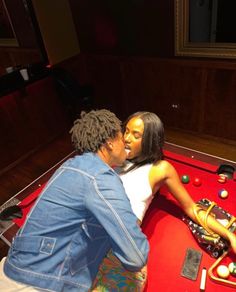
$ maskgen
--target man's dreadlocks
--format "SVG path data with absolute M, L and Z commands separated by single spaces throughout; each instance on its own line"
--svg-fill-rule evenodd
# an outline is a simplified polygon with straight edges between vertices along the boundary
M 70 131 L 73 145 L 80 155 L 85 152 L 93 152 L 93 153 L 97 152 L 100 147 L 109 139 L 115 138 L 118 132 L 121 131 L 121 121 L 117 118 L 115 114 L 105 109 L 99 110 L 93 110 L 87 113 L 85 112 L 81 112 L 81 118 L 74 121 L 74 125 Z

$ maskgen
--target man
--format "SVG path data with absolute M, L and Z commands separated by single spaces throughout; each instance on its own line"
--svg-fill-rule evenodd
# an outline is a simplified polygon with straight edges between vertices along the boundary
M 71 130 L 72 140 L 76 149 L 80 155 L 68 160 L 56 171 L 47 184 L 36 203 L 33 207 L 25 223 L 14 239 L 7 258 L 2 260 L 4 272 L 0 270 L 0 291 L 17 291 L 16 287 L 22 291 L 71 291 L 87 291 L 91 288 L 100 264 L 107 252 L 111 249 L 127 270 L 138 271 L 146 264 L 148 251 L 148 243 L 137 222 L 137 218 L 133 213 L 119 176 L 113 170 L 111 166 L 122 165 L 126 158 L 123 136 L 121 130 L 121 123 L 115 115 L 107 110 L 98 110 L 81 114 L 81 119 L 76 120 Z

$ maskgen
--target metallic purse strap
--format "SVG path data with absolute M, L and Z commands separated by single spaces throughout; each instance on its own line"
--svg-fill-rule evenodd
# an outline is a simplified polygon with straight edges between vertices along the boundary
M 200 204 L 196 204 L 194 207 L 193 211 L 196 219 L 199 225 L 201 225 L 208 233 L 214 237 L 218 237 L 218 235 L 213 232 L 208 226 L 207 221 L 207 219 L 210 214 L 212 210 L 216 205 L 216 203 L 215 202 L 211 202 L 211 205 L 206 209 Z M 200 217 L 199 212 L 202 212 L 200 211 L 205 211 L 205 214 L 203 219 Z

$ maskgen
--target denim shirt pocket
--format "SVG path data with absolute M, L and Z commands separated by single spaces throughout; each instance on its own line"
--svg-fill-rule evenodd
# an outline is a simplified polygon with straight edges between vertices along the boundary
M 56 238 L 45 237 L 41 236 L 18 236 L 14 238 L 12 246 L 13 251 L 17 251 L 27 253 L 41 253 L 45 254 L 50 255 L 52 254 L 56 243 Z

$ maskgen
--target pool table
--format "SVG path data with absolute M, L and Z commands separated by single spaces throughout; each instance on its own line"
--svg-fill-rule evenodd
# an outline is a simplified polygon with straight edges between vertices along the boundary
M 200 247 L 185 223 L 182 220 L 184 214 L 182 210 L 166 188 L 161 188 L 159 192 L 155 197 L 150 206 L 145 216 L 142 227 L 150 242 L 150 254 L 148 264 L 148 281 L 146 291 L 150 291 L 154 292 L 159 291 L 172 292 L 177 291 L 194 292 L 200 290 L 201 273 L 204 266 L 208 270 L 216 260 L 207 253 Z M 236 215 L 236 182 L 235 175 L 225 183 L 218 182 L 218 176 L 217 171 L 220 165 L 232 165 L 236 170 L 236 162 L 225 160 L 199 152 L 172 144 L 166 142 L 164 156 L 176 169 L 180 177 L 183 175 L 188 175 L 191 181 L 184 185 L 194 200 L 197 201 L 202 198 L 207 198 L 215 202 L 230 213 Z M 202 258 L 197 279 L 193 281 L 181 276 L 181 271 L 184 261 L 187 248 L 192 248 L 202 252 Z M 212 291 L 216 292 L 221 291 L 235 291 L 236 286 L 223 285 L 217 281 L 213 281 L 207 275 L 206 284 L 206 291 Z M 225 200 L 218 196 L 218 191 L 225 188 L 228 192 L 228 196 Z M 236 261 L 236 257 L 230 253 L 227 257 L 222 260 L 222 264 L 227 261 Z M 201 181 L 201 186 L 195 186 L 192 182 L 197 176 Z M 236 283 L 236 277 L 230 276 L 229 280 Z
M 162 187 L 154 198 L 145 216 L 142 226 L 142 230 L 146 234 L 150 244 L 150 253 L 148 261 L 148 281 L 145 290 L 146 292 L 169 291 L 194 292 L 200 290 L 200 286 L 201 272 L 204 266 L 208 270 L 216 261 L 199 246 L 187 226 L 183 221 L 183 212 L 176 201 L 171 195 L 166 188 Z M 207 198 L 215 202 L 230 213 L 236 215 L 236 183 L 235 172 L 232 178 L 223 184 L 218 181 L 218 176 L 217 171 L 220 165 L 230 165 L 236 169 L 236 162 L 222 159 L 170 143 L 165 143 L 164 152 L 165 157 L 176 169 L 180 177 L 187 174 L 190 178 L 190 182 L 184 185 L 195 201 L 197 201 L 202 198 Z M 46 182 L 53 172 L 63 160 L 12 198 L 11 200 L 18 200 L 19 204 L 23 206 L 23 219 L 15 219 L 4 228 L 0 229 L 0 238 L 9 245 L 14 235 L 24 221 L 26 215 Z M 191 280 L 181 276 L 181 270 L 183 265 L 186 251 L 189 247 L 202 252 L 202 257 L 199 270 L 198 275 L 196 280 Z M 235 291 L 236 287 L 227 285 L 214 281 L 207 276 L 206 283 L 206 291 L 222 291 Z M 225 200 L 218 196 L 218 191 L 225 188 L 228 192 L 228 196 Z M 230 252 L 222 261 L 236 261 L 236 257 Z M 201 186 L 196 186 L 192 183 L 195 176 L 201 180 Z M 230 281 L 236 282 L 236 277 L 229 276 Z M 72 152 L 69 156 L 73 156 Z

